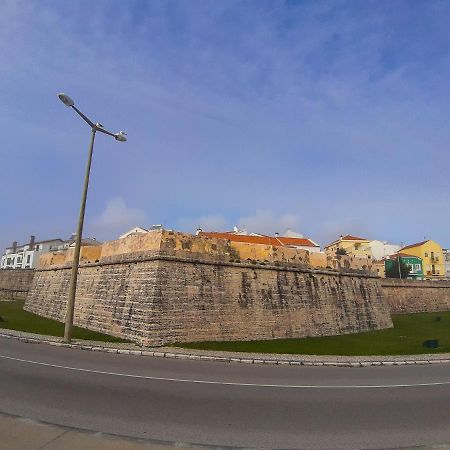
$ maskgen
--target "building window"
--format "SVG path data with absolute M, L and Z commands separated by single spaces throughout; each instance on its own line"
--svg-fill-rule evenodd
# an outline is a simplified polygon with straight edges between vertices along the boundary
M 428 252 L 425 252 L 425 257 L 428 257 Z
M 420 264 L 416 264 L 415 267 L 416 272 L 420 272 L 421 270 L 421 266 Z
M 29 264 L 30 263 L 31 255 L 28 255 L 27 258 L 27 264 Z
M 412 264 L 406 264 L 406 265 L 410 270 L 410 272 L 414 272 L 414 265 Z

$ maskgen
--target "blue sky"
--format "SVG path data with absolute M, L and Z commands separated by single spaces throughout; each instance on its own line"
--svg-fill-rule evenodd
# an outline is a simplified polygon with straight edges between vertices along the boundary
M 15 240 L 23 242 L 33 233 L 40 239 L 68 236 L 75 229 L 89 137 L 89 128 L 57 99 L 57 92 L 68 92 L 84 112 L 113 131 L 127 130 L 129 139 L 124 145 L 102 135 L 97 136 L 85 224 L 85 235 L 108 240 L 135 225 L 149 226 L 155 223 L 191 232 L 199 225 L 206 229 L 224 230 L 238 223 L 255 232 L 271 233 L 291 228 L 323 244 L 345 232 L 406 244 L 430 237 L 449 247 L 450 137 L 450 1 L 219 1 L 42 1 L 3 0 L 0 4 L 0 121 L 3 130 L 0 151 L 2 186 L 0 193 L 0 246 L 5 247 Z

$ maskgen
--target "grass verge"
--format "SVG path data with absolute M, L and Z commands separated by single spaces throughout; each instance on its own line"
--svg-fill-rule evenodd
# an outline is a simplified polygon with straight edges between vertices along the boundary
M 39 316 L 23 310 L 25 300 L 15 300 L 13 301 L 0 301 L 0 328 L 18 331 L 22 331 L 31 333 L 62 337 L 64 334 L 64 324 L 60 322 Z M 73 327 L 73 338 L 78 339 L 107 342 L 129 342 L 118 338 L 77 327 Z
M 336 336 L 295 339 L 282 339 L 258 341 L 201 342 L 185 343 L 175 345 L 182 348 L 258 353 L 300 354 L 311 355 L 343 355 L 347 356 L 368 355 L 407 355 L 427 353 L 445 353 L 450 352 L 450 312 L 403 314 L 393 316 L 394 328 L 383 330 Z M 439 345 L 437 349 L 424 348 L 424 341 L 438 338 Z

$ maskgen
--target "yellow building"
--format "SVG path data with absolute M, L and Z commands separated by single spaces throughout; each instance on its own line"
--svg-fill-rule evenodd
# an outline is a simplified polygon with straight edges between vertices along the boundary
M 372 271 L 377 273 L 378 276 L 382 278 L 386 278 L 385 265 L 385 261 L 383 260 L 381 261 L 374 261 L 372 267 Z
M 350 256 L 362 257 L 367 258 L 371 258 L 371 254 L 372 256 L 370 245 L 369 246 L 370 240 L 350 235 L 341 235 L 340 238 L 329 244 L 324 247 L 325 252 L 329 255 L 334 255 L 339 254 L 339 250 L 345 250 L 346 254 Z
M 426 240 L 421 242 L 403 247 L 400 251 L 412 255 L 420 257 L 422 260 L 424 279 L 445 278 L 445 264 L 443 251 L 441 246 L 433 240 Z

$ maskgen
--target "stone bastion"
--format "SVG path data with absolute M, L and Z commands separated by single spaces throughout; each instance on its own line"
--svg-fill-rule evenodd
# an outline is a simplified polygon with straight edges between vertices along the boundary
M 359 261 L 360 267 L 349 258 L 331 259 L 299 249 L 248 244 L 163 230 L 158 230 L 108 242 L 100 246 L 82 249 L 75 310 L 75 324 L 93 330 L 129 339 L 141 345 L 162 345 L 180 342 L 212 340 L 245 340 L 300 337 L 343 334 L 392 327 L 389 307 L 384 297 L 378 277 L 370 273 L 367 261 Z M 26 300 L 25 309 L 43 316 L 64 321 L 70 276 L 70 267 L 73 251 L 42 255 Z

